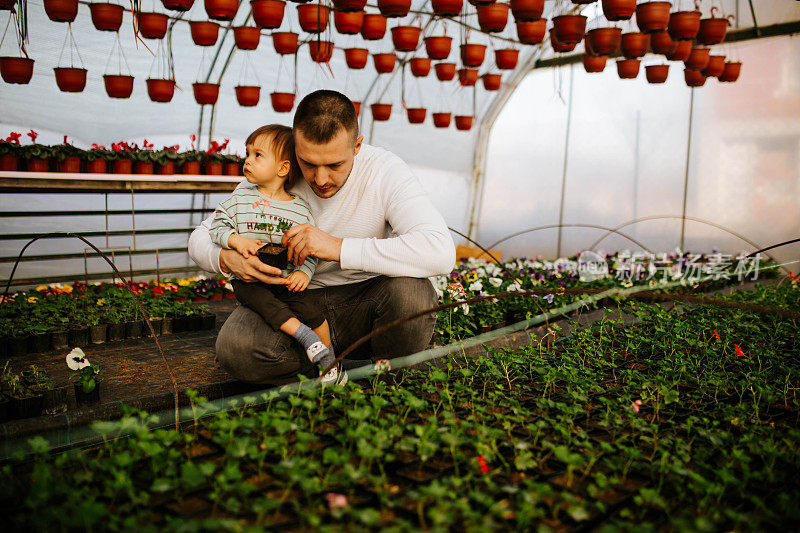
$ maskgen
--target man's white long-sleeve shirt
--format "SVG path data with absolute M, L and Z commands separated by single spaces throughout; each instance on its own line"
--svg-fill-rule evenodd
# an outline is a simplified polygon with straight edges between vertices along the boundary
M 378 275 L 420 277 L 448 274 L 455 264 L 455 246 L 443 218 L 430 201 L 413 172 L 399 157 L 381 148 L 362 144 L 347 181 L 333 197 L 325 199 L 317 197 L 305 181 L 300 179 L 291 191 L 309 203 L 318 227 L 326 233 L 343 239 L 340 262 L 320 261 L 309 288 L 342 285 L 362 281 Z M 201 223 L 190 236 L 188 249 L 190 257 L 205 271 L 220 273 L 219 256 L 220 248 L 211 241 L 208 231 L 213 215 Z

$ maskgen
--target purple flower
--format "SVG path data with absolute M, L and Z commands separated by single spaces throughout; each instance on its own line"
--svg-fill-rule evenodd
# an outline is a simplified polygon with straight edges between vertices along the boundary
M 548 303 L 552 304 L 554 299 L 554 295 L 553 294 L 549 294 L 545 296 L 544 297 L 544 301 L 545 299 Z

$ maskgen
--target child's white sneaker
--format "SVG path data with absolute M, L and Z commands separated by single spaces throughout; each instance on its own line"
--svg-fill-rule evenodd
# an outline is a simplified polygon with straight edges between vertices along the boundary
M 307 348 L 306 353 L 312 363 L 317 363 L 329 353 L 329 349 L 320 341 L 317 341 Z

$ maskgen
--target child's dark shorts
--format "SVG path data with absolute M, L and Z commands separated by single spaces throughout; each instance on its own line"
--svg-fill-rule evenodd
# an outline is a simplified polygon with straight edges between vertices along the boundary
M 254 310 L 278 332 L 282 324 L 294 317 L 311 329 L 319 327 L 325 320 L 322 310 L 323 306 L 317 290 L 308 290 L 296 292 L 289 291 L 284 285 L 271 285 L 260 282 L 245 282 L 234 279 L 231 282 L 236 297 L 240 303 Z

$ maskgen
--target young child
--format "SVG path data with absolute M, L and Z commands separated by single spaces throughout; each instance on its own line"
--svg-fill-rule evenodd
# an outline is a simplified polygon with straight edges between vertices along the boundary
M 256 129 L 246 140 L 246 157 L 244 165 L 244 175 L 252 187 L 239 187 L 224 201 L 218 205 L 210 231 L 211 239 L 222 247 L 236 250 L 246 257 L 257 254 L 259 247 L 271 243 L 280 245 L 284 229 L 295 224 L 315 223 L 307 202 L 288 193 L 296 178 L 293 137 L 290 128 L 282 125 L 268 125 Z M 327 368 L 335 359 L 331 342 L 329 327 L 319 307 L 309 293 L 305 293 L 318 261 L 310 255 L 300 267 L 290 263 L 281 275 L 290 279 L 287 285 L 270 285 L 259 282 L 247 283 L 237 279 L 231 281 L 235 295 L 239 302 L 255 311 L 276 330 L 280 330 L 294 337 L 304 348 L 310 360 Z M 337 382 L 339 375 L 337 367 L 323 377 L 323 383 Z

